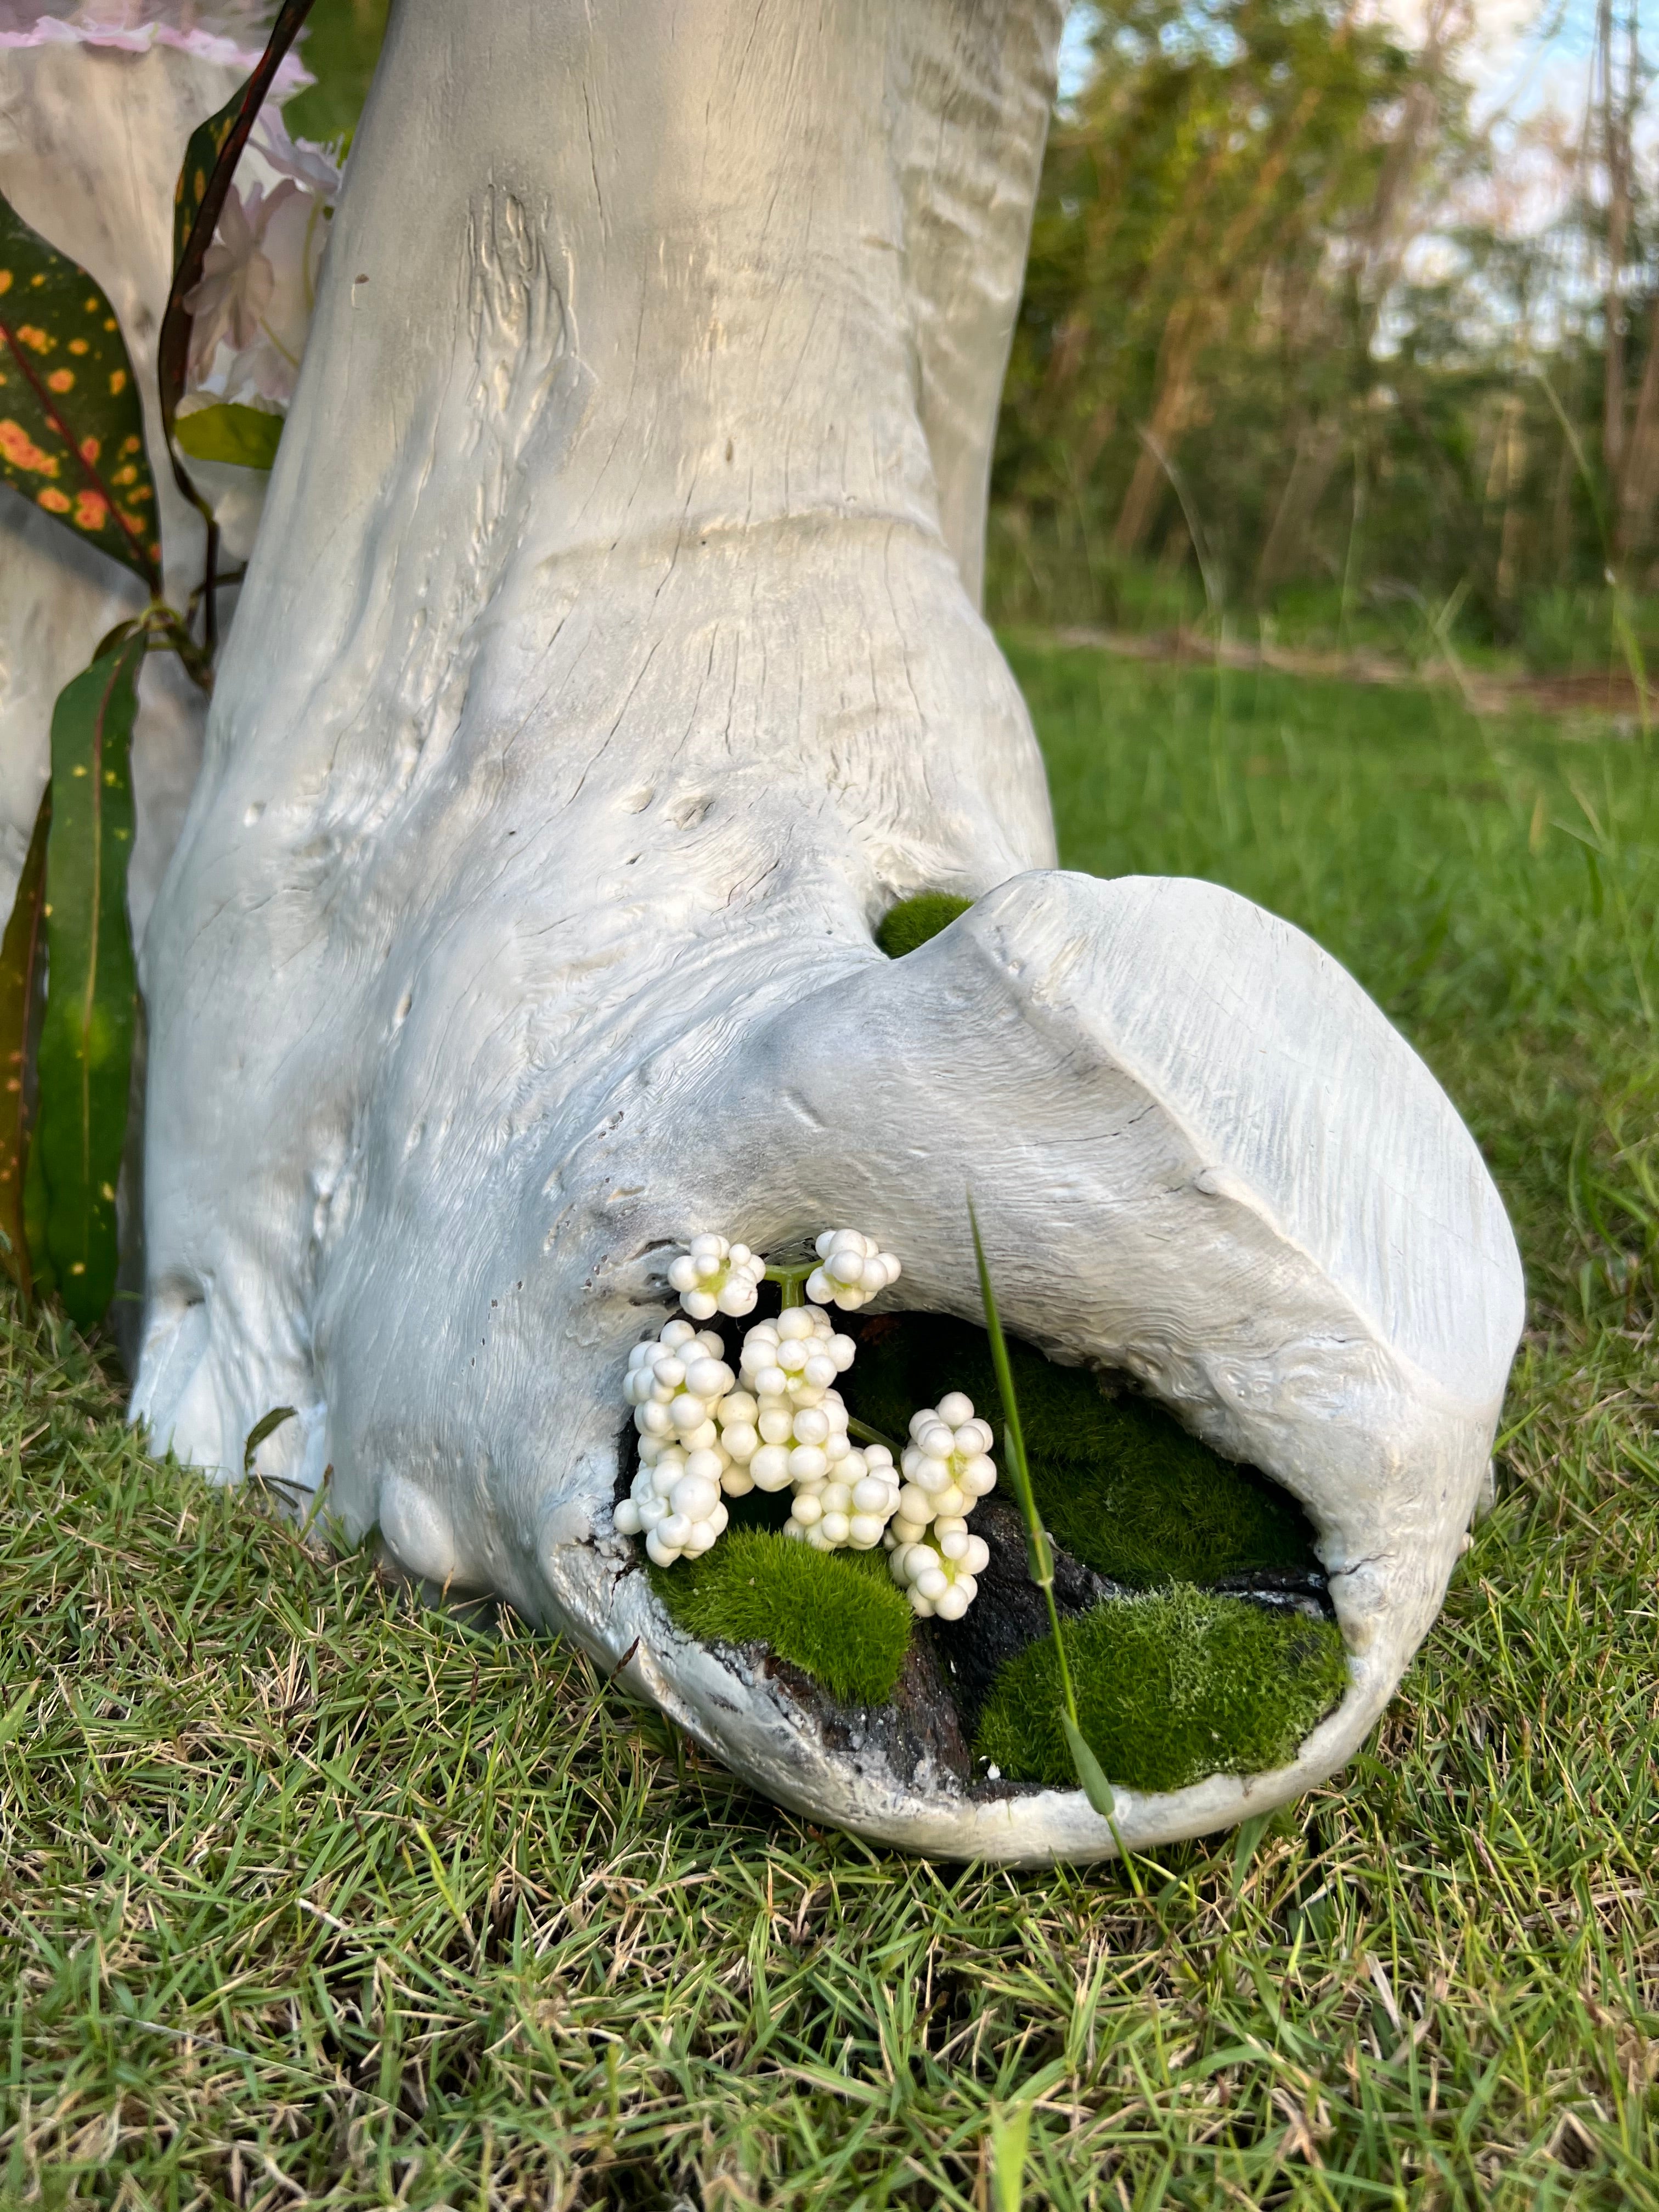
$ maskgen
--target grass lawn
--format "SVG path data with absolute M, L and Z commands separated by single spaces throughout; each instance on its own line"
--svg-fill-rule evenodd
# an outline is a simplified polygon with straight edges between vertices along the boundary
M 1013 648 L 1048 750 L 1066 860 L 1097 871 L 1194 872 L 1233 884 L 1312 930 L 1382 999 L 1470 1117 L 1514 1210 L 1534 1304 L 1501 1441 L 1500 1492 L 1434 1632 L 1365 1757 L 1272 1826 L 1091 1871 L 1019 1875 L 891 1856 L 778 1814 L 607 1690 L 579 1657 L 507 1622 L 492 1640 L 382 1584 L 368 1556 L 324 1560 L 259 1507 L 149 1462 L 120 1426 L 116 1389 L 67 1334 L 4 1324 L 0 1680 L 0 2203 L 349 2205 L 964 2208 L 995 2212 L 988 2131 L 1000 2103 L 1030 2101 L 1027 2206 L 1659 2206 L 1659 1729 L 1654 1660 L 1659 1570 L 1655 1307 L 1659 1248 L 1659 774 L 1638 743 L 1569 743 L 1544 726 L 1477 727 L 1449 698 L 1118 664 L 1029 643 Z

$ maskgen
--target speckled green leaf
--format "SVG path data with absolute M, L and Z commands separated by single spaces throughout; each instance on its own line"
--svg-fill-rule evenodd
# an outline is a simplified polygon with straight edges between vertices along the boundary
M 226 105 L 191 133 L 175 190 L 173 239 L 173 258 L 175 270 L 182 263 L 194 223 L 204 202 L 220 157 L 241 113 L 248 87 L 244 83 Z
M 0 477 L 33 504 L 139 574 L 154 594 L 160 591 L 160 550 L 155 483 L 146 448 L 139 392 L 118 323 L 106 296 L 85 270 L 33 230 L 0 196 Z
M 1003 2108 L 993 2107 L 990 2129 L 991 2168 L 995 2187 L 996 2212 L 1021 2212 L 1024 2200 L 1031 2105 L 1028 2096 Z
M 33 1284 L 24 1217 L 24 1188 L 27 1136 L 25 1073 L 30 1012 L 44 914 L 46 839 L 51 811 L 49 784 L 44 795 L 0 950 L 0 1226 L 7 1243 L 0 1258 L 26 1299 L 31 1297 Z
M 125 1132 L 137 1003 L 137 980 L 126 911 L 126 878 L 135 822 L 130 772 L 131 740 L 146 637 L 137 631 L 96 661 L 58 695 L 52 729 L 53 808 L 46 861 L 47 996 L 38 1053 L 39 1091 L 34 1139 L 46 1195 L 45 1245 L 64 1304 L 71 1319 L 85 1330 L 100 1320 L 114 1291 L 117 1263 L 116 1192 Z

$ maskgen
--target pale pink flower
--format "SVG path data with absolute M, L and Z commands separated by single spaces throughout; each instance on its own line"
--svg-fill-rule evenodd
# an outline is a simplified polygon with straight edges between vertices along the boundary
M 308 331 L 331 207 L 340 191 L 341 170 L 325 149 L 290 138 L 279 116 L 269 110 L 260 118 L 204 263 L 203 278 L 185 300 L 194 317 L 188 380 L 191 389 L 219 398 L 264 400 L 285 410 L 293 394 Z
M 184 299 L 193 317 L 190 368 L 194 379 L 203 378 L 222 338 L 239 352 L 252 345 L 276 289 L 275 270 L 263 245 L 263 233 L 282 196 L 294 196 L 298 189 L 286 179 L 268 197 L 258 187 L 246 199 L 234 184 L 227 198 L 214 240 L 204 259 L 202 277 Z
M 279 111 L 269 103 L 260 112 L 251 142 L 253 150 L 277 176 L 289 178 L 331 205 L 338 198 L 343 173 L 325 146 L 312 142 L 291 138 Z

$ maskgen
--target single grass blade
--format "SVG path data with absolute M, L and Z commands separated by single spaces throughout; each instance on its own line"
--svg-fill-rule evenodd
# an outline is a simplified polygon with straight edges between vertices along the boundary
M 9 1744 L 21 1734 L 39 1685 L 38 1680 L 28 1684 L 0 1718 L 0 1746 Z
M 1012 1370 L 974 1205 L 970 1195 L 968 1205 L 980 1289 L 993 1363 L 1004 1410 L 1006 1452 L 1019 1504 L 1027 1525 L 1032 1581 L 1044 1587 L 1053 1579 L 1045 1534 L 1034 1501 Z
M 0 1066 L 3 1066 L 3 1089 L 0 1091 L 0 1227 L 7 1243 L 4 1263 L 27 1306 L 34 1290 L 26 1227 L 24 1194 L 28 1134 L 28 1052 L 30 1021 L 44 920 L 47 835 L 51 817 L 50 783 L 42 799 L 0 951 Z
M 1031 2112 L 1030 2100 L 1022 2100 L 1009 2106 L 992 2108 L 990 2124 L 991 2167 L 997 2212 L 1023 2212 Z
M 1117 1809 L 1115 1792 L 1096 1756 L 1085 1738 L 1079 1723 L 1070 1712 L 1062 1709 L 1060 1717 L 1080 1786 L 1092 1808 L 1105 1820 L 1114 1821 Z
M 139 629 L 74 679 L 58 697 L 52 725 L 53 807 L 46 853 L 47 996 L 38 1053 L 39 1089 L 34 1137 L 45 1196 L 44 1245 L 64 1308 L 83 1332 L 100 1322 L 114 1291 L 118 1255 L 115 1198 L 125 1135 L 137 1006 L 137 979 L 126 908 L 126 878 L 134 830 L 130 760 L 139 671 L 149 641 Z
M 1034 1500 L 1032 1510 L 1026 1516 L 1026 1544 L 1029 1578 L 1039 1588 L 1046 1590 L 1051 1588 L 1054 1581 L 1054 1555 L 1052 1540 L 1036 1510 Z M 1005 1456 L 1012 1467 L 1015 1456 L 1008 1430 L 1005 1427 Z
M 86 270 L 39 235 L 0 196 L 0 478 L 83 542 L 94 544 L 140 577 L 153 597 L 161 594 L 161 551 L 154 478 L 146 447 L 140 394 L 117 318 L 106 295 Z
M 1092 1808 L 1109 1821 L 1115 1816 L 1115 1801 L 1112 1788 L 1081 1733 L 1074 1689 L 1054 1595 L 1053 1545 L 1042 1522 L 1031 1485 L 1012 1370 L 971 1193 L 967 1202 L 979 1284 L 994 1365 L 1005 1414 L 1006 1454 L 1027 1530 L 1028 1563 L 1031 1579 L 1042 1591 L 1049 1619 L 1062 1697 L 1060 1718 L 1080 1786 Z
M 1235 1899 L 1240 1894 L 1256 1851 L 1268 1826 L 1271 1814 L 1261 1814 L 1242 1822 L 1237 1833 L 1231 1866 L 1231 1891 Z

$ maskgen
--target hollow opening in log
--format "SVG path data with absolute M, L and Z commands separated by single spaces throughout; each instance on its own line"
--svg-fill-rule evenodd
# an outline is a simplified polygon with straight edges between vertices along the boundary
M 1223 1459 L 1121 1375 L 1058 1364 L 1015 1340 L 1009 1346 L 1037 1505 L 1055 1547 L 1055 1593 L 1085 1731 L 1112 1782 L 1139 1790 L 1171 1790 L 1216 1773 L 1255 1774 L 1285 1764 L 1347 1687 L 1346 1656 L 1310 1522 L 1293 1497 L 1259 1470 Z M 790 1495 L 757 1490 L 730 1502 L 728 1530 L 710 1552 L 666 1568 L 640 1563 L 676 1627 L 775 1684 L 829 1748 L 881 1754 L 900 1780 L 984 1797 L 1076 1785 L 1059 1717 L 1057 1669 L 1045 1601 L 1029 1576 L 1025 1528 L 997 1449 L 1003 1481 L 974 1509 L 970 1526 L 990 1551 L 975 1601 L 960 1620 L 915 1617 L 881 1549 L 819 1551 L 783 1534 Z M 839 1387 L 853 1419 L 899 1443 L 915 1410 L 959 1390 L 1001 1435 L 1003 1419 L 984 1330 L 939 1313 L 840 1316 L 859 1352 Z M 639 1463 L 629 1429 L 616 1497 L 628 1496 Z M 718 1326 L 732 1365 L 750 1318 Z M 775 1308 L 778 1292 L 768 1285 L 758 1313 Z

